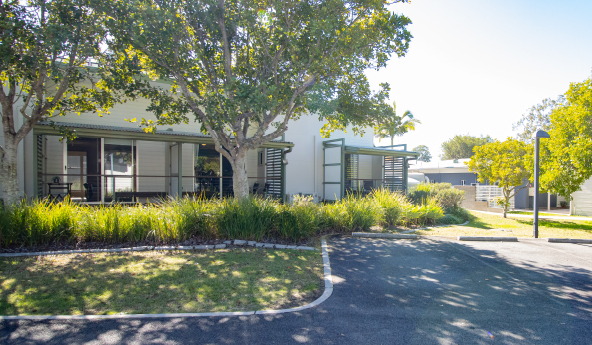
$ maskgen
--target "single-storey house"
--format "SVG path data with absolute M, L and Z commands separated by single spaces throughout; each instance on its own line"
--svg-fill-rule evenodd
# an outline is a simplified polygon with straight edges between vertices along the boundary
M 62 197 L 67 193 L 76 201 L 88 203 L 141 202 L 158 197 L 197 194 L 208 197 L 232 195 L 232 170 L 228 161 L 214 149 L 213 138 L 202 134 L 198 122 L 159 127 L 155 133 L 147 133 L 136 124 L 125 120 L 133 118 L 155 119 L 152 113 L 145 111 L 149 103 L 146 99 L 116 105 L 108 115 L 102 117 L 92 114 L 71 114 L 51 119 L 56 123 L 44 122 L 38 123 L 33 130 L 20 144 L 18 150 L 19 189 L 28 197 Z M 320 129 L 324 124 L 315 116 L 304 116 L 296 121 L 291 121 L 284 137 L 267 143 L 249 152 L 247 170 L 250 189 L 253 194 L 272 196 L 284 200 L 299 194 L 314 196 L 315 200 L 338 200 L 348 191 L 367 193 L 373 188 L 383 187 L 405 191 L 407 186 L 408 161 L 417 157 L 418 153 L 407 151 L 405 144 L 394 147 L 375 147 L 371 128 L 362 136 L 356 136 L 350 131 L 333 133 L 330 139 L 321 138 Z M 76 132 L 76 140 L 61 140 L 60 126 Z M 23 119 L 16 119 L 19 126 Z M 4 140 L 0 132 L 0 144 Z
M 483 188 L 476 188 L 475 197 L 480 200 L 487 197 L 479 195 L 479 189 L 483 189 L 483 193 L 491 193 L 492 188 L 483 187 L 481 183 L 477 180 L 477 174 L 470 171 L 465 163 L 470 159 L 460 159 L 458 160 L 448 160 L 430 163 L 418 162 L 410 167 L 409 174 L 415 174 L 422 173 L 431 183 L 442 182 L 450 183 L 454 186 L 480 186 Z M 582 191 L 573 194 L 572 210 L 572 214 L 583 215 L 589 215 L 592 211 L 592 181 L 587 181 L 582 187 Z M 532 209 L 534 200 L 534 188 L 530 186 L 519 191 L 514 198 L 513 203 L 515 209 Z M 559 207 L 566 198 L 556 195 L 549 195 L 546 193 L 539 193 L 538 203 L 540 208 Z

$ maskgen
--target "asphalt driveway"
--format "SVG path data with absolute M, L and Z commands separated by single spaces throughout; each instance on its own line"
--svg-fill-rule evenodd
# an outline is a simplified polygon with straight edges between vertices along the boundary
M 232 317 L 156 319 L 14 321 L 0 321 L 0 344 L 48 343 L 53 344 L 148 344 L 152 343 L 179 344 L 201 343 L 206 344 L 302 344 L 450 344 L 455 343 L 478 344 L 502 343 L 541 344 L 592 344 L 592 245 L 548 243 L 542 241 L 526 240 L 517 243 L 463 242 L 444 240 L 384 240 L 337 237 L 328 240 L 334 285 L 333 295 L 318 307 L 295 313 Z

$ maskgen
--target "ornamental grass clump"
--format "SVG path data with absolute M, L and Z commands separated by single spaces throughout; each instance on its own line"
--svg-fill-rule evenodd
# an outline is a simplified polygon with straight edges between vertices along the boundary
M 382 222 L 383 216 L 383 210 L 372 198 L 364 197 L 360 194 L 356 193 L 349 193 L 343 198 L 331 206 L 333 209 L 330 215 L 337 218 L 334 221 L 335 225 L 339 224 L 339 228 L 349 230 L 367 230 L 371 227 Z
M 260 240 L 262 237 L 270 236 L 274 227 L 277 218 L 278 208 L 280 208 L 279 202 L 269 198 L 265 199 L 260 197 L 254 197 L 241 199 L 226 198 L 220 201 L 211 201 L 217 204 L 214 207 L 215 224 L 216 223 L 219 235 L 225 238 L 238 239 Z
M 295 196 L 294 202 L 290 205 L 283 205 L 279 208 L 277 229 L 276 232 L 280 237 L 288 239 L 299 240 L 313 236 L 318 232 L 321 219 L 320 207 L 314 203 L 312 196 Z
M 0 206 L 0 247 L 5 247 L 13 245 L 24 246 L 33 246 L 42 245 L 54 242 L 67 241 L 74 238 L 73 227 L 79 217 L 79 213 L 75 211 L 75 206 L 68 200 L 58 204 L 54 204 L 46 200 L 29 203 L 23 202 L 10 207 Z
M 444 217 L 444 213 L 442 209 L 435 200 L 431 199 L 420 205 L 416 205 L 410 204 L 406 205 L 404 209 L 402 219 L 400 223 L 406 226 L 421 226 L 435 224 L 440 218 Z
M 400 223 L 402 219 L 403 212 L 409 204 L 409 202 L 403 194 L 397 191 L 391 191 L 385 188 L 378 189 L 374 189 L 370 195 L 374 202 L 382 208 L 384 217 L 383 218 L 383 225 L 390 226 Z

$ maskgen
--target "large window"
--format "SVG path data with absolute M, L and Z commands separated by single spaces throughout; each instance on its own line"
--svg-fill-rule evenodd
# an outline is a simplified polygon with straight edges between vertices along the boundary
M 227 196 L 232 195 L 232 168 L 229 161 L 218 152 L 215 149 L 214 145 L 210 144 L 195 144 L 194 168 L 195 178 L 195 192 L 201 192 L 208 197 L 215 195 L 219 195 L 222 189 L 222 195 Z

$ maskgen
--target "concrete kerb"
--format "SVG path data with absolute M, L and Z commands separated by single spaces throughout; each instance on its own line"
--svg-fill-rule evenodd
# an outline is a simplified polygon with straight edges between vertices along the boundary
M 330 297 L 333 291 L 333 287 L 330 263 L 327 247 L 326 240 L 323 236 L 321 241 L 322 249 L 322 254 L 324 273 L 324 279 L 325 289 L 322 295 L 316 300 L 304 306 L 286 309 L 274 310 L 244 311 L 246 312 L 223 312 L 201 313 L 182 313 L 160 314 L 130 314 L 108 315 L 41 315 L 19 316 L 0 316 L 0 320 L 47 320 L 70 319 L 83 319 L 87 320 L 98 319 L 132 319 L 155 318 L 168 318 L 191 317 L 213 317 L 236 316 L 248 316 L 258 314 L 277 314 L 300 311 L 318 306 Z
M 592 239 L 579 239 L 561 238 L 548 238 L 547 241 L 553 243 L 571 243 L 588 244 L 592 244 Z
M 404 234 L 378 233 L 371 233 L 353 232 L 351 237 L 370 238 L 392 239 L 418 239 L 419 237 L 418 235 Z
M 500 237 L 486 236 L 458 236 L 458 240 L 461 241 L 485 241 L 506 242 L 518 242 L 518 241 L 517 237 L 504 237 L 498 236 Z

